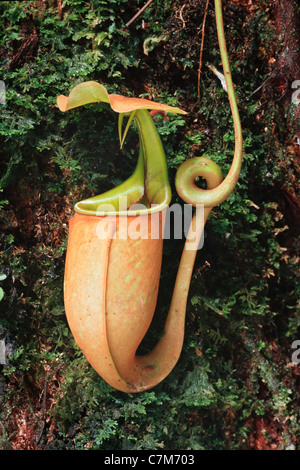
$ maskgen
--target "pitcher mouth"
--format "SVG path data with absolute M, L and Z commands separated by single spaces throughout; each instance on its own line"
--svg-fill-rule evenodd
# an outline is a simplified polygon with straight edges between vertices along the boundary
M 171 190 L 169 182 L 167 164 L 165 154 L 160 139 L 153 122 L 152 118 L 147 110 L 137 110 L 132 118 L 129 114 L 129 119 L 134 120 L 137 126 L 139 137 L 139 155 L 136 167 L 132 175 L 125 181 L 118 186 L 104 193 L 81 201 L 77 203 L 74 208 L 76 212 L 86 215 L 97 216 L 128 216 L 147 215 L 162 211 L 168 207 L 171 200 Z M 124 116 L 121 115 L 121 123 Z
M 79 202 L 75 204 L 74 208 L 75 212 L 85 215 L 101 217 L 110 216 L 114 217 L 119 216 L 134 217 L 142 215 L 150 215 L 155 213 L 162 212 L 169 207 L 169 201 L 164 201 L 160 204 L 152 204 L 149 208 L 148 205 L 141 202 L 132 205 L 126 208 L 125 205 L 122 201 L 122 196 L 121 199 L 118 210 L 115 210 L 113 206 L 110 209 L 111 204 L 99 203 L 90 201 L 92 198 L 85 200 Z

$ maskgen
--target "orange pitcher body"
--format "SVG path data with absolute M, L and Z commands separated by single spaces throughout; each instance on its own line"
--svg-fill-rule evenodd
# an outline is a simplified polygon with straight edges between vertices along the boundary
M 135 353 L 150 325 L 154 314 L 158 293 L 162 259 L 165 210 L 150 215 L 124 216 L 92 216 L 75 213 L 69 224 L 69 238 L 66 258 L 64 292 L 66 315 L 73 335 L 78 345 L 91 365 L 109 384 L 119 389 L 124 381 L 129 383 L 125 388 L 129 388 L 135 371 L 131 369 L 135 361 Z M 144 386 L 140 382 L 139 387 Z

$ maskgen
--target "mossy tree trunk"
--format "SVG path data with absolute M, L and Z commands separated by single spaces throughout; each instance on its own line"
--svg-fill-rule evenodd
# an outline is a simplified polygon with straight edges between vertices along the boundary
M 179 363 L 167 379 L 155 389 L 134 396 L 115 391 L 102 381 L 90 367 L 74 343 L 65 318 L 62 290 L 68 223 L 75 202 L 110 188 L 126 178 L 136 163 L 137 144 L 133 132 L 123 153 L 118 147 L 116 122 L 106 107 L 86 108 L 63 117 L 55 106 L 57 95 L 67 93 L 78 81 L 95 80 L 103 83 L 111 93 L 145 97 L 184 108 L 189 116 L 172 116 L 165 122 L 158 114 L 154 118 L 166 151 L 171 182 L 180 163 L 189 157 L 202 155 L 214 159 L 226 173 L 232 159 L 234 141 L 232 121 L 226 93 L 213 69 L 222 72 L 216 32 L 213 3 L 209 3 L 205 19 L 206 0 L 153 1 L 136 20 L 125 27 L 145 2 L 128 0 L 75 2 L 67 1 L 1 2 L 1 79 L 7 95 L 0 103 L 1 234 L 0 265 L 1 282 L 0 327 L 1 351 L 5 345 L 6 357 L 0 357 L 0 447 L 16 449 L 183 449 L 296 449 L 299 441 L 299 367 L 295 344 L 300 340 L 297 271 L 299 260 L 299 201 L 300 97 L 295 92 L 300 88 L 299 9 L 295 0 L 224 1 L 225 31 L 244 135 L 244 164 L 237 189 L 230 199 L 214 211 L 207 225 L 204 247 L 197 256 L 189 298 L 184 348 Z M 158 305 L 161 316 L 156 319 L 141 349 L 149 349 L 159 336 L 164 314 L 168 309 L 182 245 L 180 239 L 165 242 L 163 269 Z M 200 83 L 200 104 L 198 96 L 199 57 L 203 38 Z M 173 202 L 179 202 L 172 182 Z

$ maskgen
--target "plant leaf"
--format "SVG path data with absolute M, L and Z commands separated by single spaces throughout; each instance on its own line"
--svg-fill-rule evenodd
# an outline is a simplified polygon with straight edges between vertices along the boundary
M 80 84 L 74 87 L 71 91 L 68 97 L 61 95 L 57 98 L 57 103 L 60 110 L 64 112 L 71 109 L 90 103 L 97 102 L 104 102 L 109 103 L 109 99 L 108 94 L 106 90 L 102 85 L 98 83 L 93 81 L 89 81 Z
M 109 103 L 113 110 L 118 113 L 128 113 L 139 109 L 158 110 L 174 113 L 183 114 L 187 114 L 186 112 L 177 107 L 174 107 L 160 103 L 153 102 L 143 98 L 126 97 L 115 94 L 109 94 L 102 85 L 94 81 L 87 81 L 89 82 L 84 82 L 74 87 L 71 91 L 68 97 L 61 94 L 57 99 L 57 104 L 60 110 L 64 112 L 71 109 L 90 103 L 99 102 Z

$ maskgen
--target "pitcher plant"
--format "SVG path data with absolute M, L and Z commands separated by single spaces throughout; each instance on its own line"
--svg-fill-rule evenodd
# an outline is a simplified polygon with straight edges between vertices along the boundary
M 140 392 L 156 386 L 172 371 L 180 356 L 183 343 L 187 300 L 193 268 L 203 229 L 197 226 L 196 211 L 193 216 L 179 265 L 169 312 L 165 323 L 163 336 L 151 352 L 141 357 L 136 352 L 151 323 L 156 306 L 163 253 L 163 237 L 166 213 L 171 197 L 166 158 L 162 144 L 150 113 L 157 112 L 186 114 L 183 110 L 144 99 L 132 98 L 108 93 L 102 85 L 92 80 L 75 86 L 68 96 L 59 96 L 57 100 L 59 109 L 63 112 L 89 103 L 105 102 L 119 115 L 119 136 L 122 147 L 130 125 L 134 120 L 139 136 L 139 154 L 136 167 L 132 175 L 120 185 L 100 195 L 78 202 L 75 206 L 75 214 L 70 220 L 65 270 L 64 293 L 66 315 L 72 334 L 87 360 L 102 378 L 114 388 L 127 393 Z M 242 132 L 225 42 L 221 0 L 215 0 L 216 23 L 223 68 L 234 125 L 235 137 L 235 150 L 231 168 L 224 179 L 218 165 L 208 158 L 200 157 L 187 159 L 177 170 L 175 182 L 177 192 L 184 201 L 192 206 L 203 205 L 205 223 L 212 208 L 226 200 L 233 190 L 239 177 L 242 161 Z M 130 237 L 131 224 L 139 224 L 139 230 L 144 236 Z M 205 190 L 194 184 L 197 177 L 205 178 L 207 185 Z M 191 250 L 190 242 L 192 235 L 196 238 Z M 124 132 L 123 125 L 125 116 L 128 120 Z M 150 237 L 154 231 L 158 236 Z

